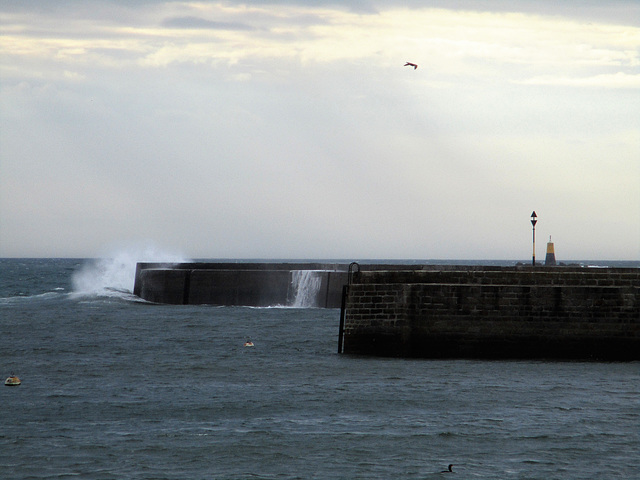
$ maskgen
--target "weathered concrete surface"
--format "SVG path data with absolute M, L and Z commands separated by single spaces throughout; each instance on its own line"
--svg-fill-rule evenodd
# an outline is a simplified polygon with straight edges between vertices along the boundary
M 191 288 L 187 303 L 193 304 L 263 306 L 288 305 L 288 297 L 291 286 L 291 275 L 289 271 L 281 270 L 193 270 L 191 274 Z
M 171 269 L 146 269 L 138 272 L 136 276 L 136 284 L 134 291 L 140 297 L 148 301 L 157 303 L 178 304 L 183 304 L 185 295 L 186 281 L 189 271 L 185 270 Z
M 536 269 L 502 268 L 484 270 L 475 268 L 434 271 L 363 272 L 354 274 L 352 284 L 348 286 L 345 301 L 343 341 L 344 353 L 391 356 L 435 358 L 552 358 L 618 360 L 640 360 L 640 269 Z

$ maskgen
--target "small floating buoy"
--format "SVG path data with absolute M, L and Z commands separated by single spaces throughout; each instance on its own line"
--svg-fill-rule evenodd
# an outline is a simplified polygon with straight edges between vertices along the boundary
M 21 383 L 20 379 L 16 376 L 14 375 L 10 375 L 5 381 L 5 386 L 19 386 Z
M 244 343 L 244 347 L 254 347 L 254 343 L 252 341 L 248 340 Z

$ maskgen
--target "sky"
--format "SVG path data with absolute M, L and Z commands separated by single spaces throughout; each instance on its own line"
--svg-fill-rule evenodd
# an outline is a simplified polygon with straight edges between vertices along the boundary
M 229 2 L 184 1 L 0 0 L 0 257 L 100 257 L 119 250 L 147 248 L 191 258 L 338 259 L 531 259 L 533 238 L 530 214 L 537 212 L 536 257 L 543 260 L 550 235 L 558 260 L 640 260 L 640 1 L 490 1 L 296 0 Z

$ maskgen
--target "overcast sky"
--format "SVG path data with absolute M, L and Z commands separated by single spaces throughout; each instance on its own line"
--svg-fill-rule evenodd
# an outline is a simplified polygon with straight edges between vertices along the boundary
M 537 258 L 544 259 L 546 242 L 552 235 L 558 260 L 585 259 L 640 260 L 640 1 L 414 1 L 356 0 L 340 2 L 297 0 L 239 2 L 0 0 L 0 256 L 46 256 L 97 257 L 114 250 L 150 245 L 188 258 L 455 259 L 531 259 L 531 211 L 537 211 Z

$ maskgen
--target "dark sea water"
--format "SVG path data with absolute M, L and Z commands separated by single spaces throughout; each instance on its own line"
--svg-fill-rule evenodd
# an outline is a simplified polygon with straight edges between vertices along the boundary
M 17 374 L 23 382 L 19 387 L 0 386 L 0 479 L 426 479 L 449 478 L 494 479 L 640 479 L 640 363 L 510 361 L 435 361 L 356 357 L 337 354 L 339 311 L 288 307 L 263 308 L 153 305 L 131 296 L 134 265 L 51 259 L 32 260 L 0 259 L 0 375 Z M 252 349 L 242 346 L 249 337 L 256 344 Z M 439 473 L 452 463 L 455 474 Z

